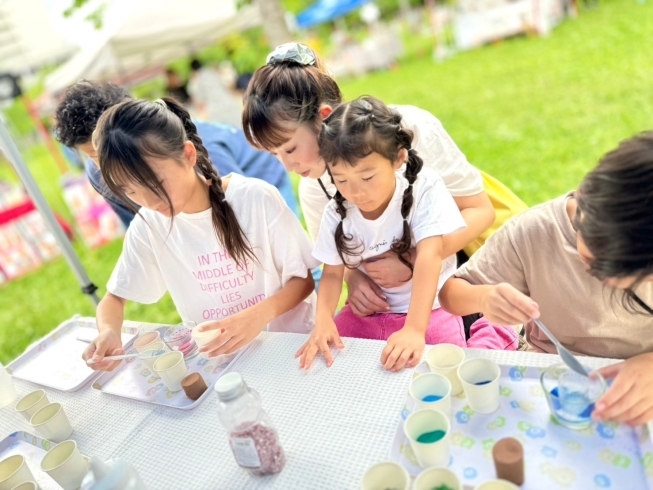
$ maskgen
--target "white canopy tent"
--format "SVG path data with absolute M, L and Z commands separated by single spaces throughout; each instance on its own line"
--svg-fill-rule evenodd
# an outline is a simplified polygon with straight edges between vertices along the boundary
M 236 0 L 126 0 L 118 4 L 113 4 L 115 8 L 124 9 L 123 19 L 107 32 L 103 32 L 76 55 L 46 78 L 46 90 L 54 95 L 80 79 L 107 80 L 119 78 L 165 64 L 173 59 L 185 56 L 212 43 L 228 34 L 260 25 L 261 21 L 257 6 L 250 6 L 237 11 Z

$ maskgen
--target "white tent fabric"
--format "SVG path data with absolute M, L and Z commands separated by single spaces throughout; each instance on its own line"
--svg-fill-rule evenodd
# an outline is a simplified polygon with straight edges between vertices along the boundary
M 129 75 L 189 54 L 233 32 L 260 25 L 260 16 L 256 7 L 252 6 L 237 11 L 234 0 L 131 0 L 121 3 L 120 8 L 125 10 L 124 20 L 110 31 L 102 34 L 46 78 L 46 90 L 54 94 L 83 78 L 98 80 L 106 80 Z

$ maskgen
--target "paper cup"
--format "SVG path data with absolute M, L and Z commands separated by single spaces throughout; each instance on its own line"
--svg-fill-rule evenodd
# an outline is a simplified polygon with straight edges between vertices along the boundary
M 438 411 L 442 413 L 450 420 L 452 415 L 451 400 L 451 382 L 444 376 L 437 373 L 427 373 L 420 375 L 412 380 L 409 389 L 409 395 L 413 398 L 415 405 L 415 410 L 424 409 L 429 409 Z
M 463 391 L 457 372 L 458 367 L 465 361 L 465 351 L 456 345 L 443 343 L 435 345 L 427 352 L 426 358 L 427 364 L 431 372 L 438 373 L 448 378 L 451 384 L 451 396 L 455 396 Z
M 40 467 L 45 472 L 52 478 L 65 490 L 76 490 L 80 488 L 82 482 L 88 471 L 88 464 L 79 451 L 76 442 L 72 440 L 67 440 L 50 449 L 43 458 Z
M 47 439 L 54 442 L 59 443 L 67 439 L 71 436 L 73 429 L 60 403 L 51 403 L 37 411 L 32 417 L 29 423 L 33 426 Z
M 163 341 L 160 341 L 149 344 L 139 352 L 144 353 L 155 350 L 163 350 L 167 352 L 170 350 Z M 149 369 L 154 377 L 159 377 L 159 375 L 155 372 L 154 368 L 154 364 L 159 357 L 151 357 L 142 359 Z
M 39 489 L 36 483 L 32 481 L 27 481 L 29 482 L 24 482 L 12 488 L 11 490 L 39 490 Z
M 170 392 L 176 392 L 182 390 L 181 382 L 188 372 L 184 359 L 184 355 L 178 351 L 172 351 L 174 352 L 169 352 L 160 357 L 154 362 L 153 369 L 161 378 Z
M 208 322 L 204 322 L 194 327 L 191 333 L 192 337 L 195 341 L 198 347 L 200 348 L 207 344 L 211 342 L 220 335 L 221 331 L 219 329 L 206 331 L 207 332 L 200 332 L 199 329 L 201 326 L 211 323 L 215 323 L 215 320 Z M 201 357 L 205 359 L 209 359 L 208 353 L 200 353 Z
M 20 399 L 16 405 L 15 410 L 29 422 L 34 414 L 39 410 L 50 403 L 44 390 L 39 390 L 32 392 Z
M 445 468 L 432 467 L 424 471 L 417 476 L 414 483 L 413 490 L 432 490 L 435 488 L 446 488 L 450 490 L 461 490 L 461 485 L 457 476 L 451 471 Z
M 17 395 L 12 379 L 10 375 L 2 364 L 0 364 L 0 408 L 4 407 L 12 403 L 16 399 Z
M 11 490 L 18 484 L 28 481 L 36 481 L 26 463 L 25 459 L 23 455 L 14 455 L 5 459 L 0 462 L 0 490 Z
M 441 413 L 430 409 L 422 409 L 411 414 L 404 423 L 404 434 L 408 438 L 410 446 L 420 466 L 426 468 L 433 466 L 447 466 L 450 458 L 450 423 L 447 417 Z M 441 431 L 445 433 L 439 440 L 432 442 L 421 442 L 417 440 L 422 436 L 436 431 Z
M 155 330 L 143 334 L 138 337 L 133 343 L 133 347 L 139 352 L 144 352 L 145 348 L 152 344 L 157 342 L 161 342 L 160 332 Z
M 519 490 L 519 487 L 508 481 L 499 479 L 495 480 L 488 481 L 476 486 L 474 490 Z
M 405 490 L 409 490 L 411 479 L 409 474 L 403 466 L 393 462 L 384 462 L 373 466 L 365 472 L 361 485 L 362 490 L 384 490 L 388 489 Z
M 462 383 L 469 406 L 476 412 L 484 414 L 491 413 L 498 409 L 499 405 L 499 390 L 500 368 L 495 362 L 488 359 L 480 358 L 466 360 L 458 369 L 458 375 Z

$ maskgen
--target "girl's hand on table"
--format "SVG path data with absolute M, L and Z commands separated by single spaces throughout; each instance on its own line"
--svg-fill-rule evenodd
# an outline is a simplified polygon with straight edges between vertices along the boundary
M 402 329 L 392 334 L 388 339 L 387 344 L 382 353 L 381 362 L 386 370 L 396 372 L 401 370 L 405 367 L 412 368 L 416 366 L 420 361 L 425 347 L 425 342 L 424 333 L 412 328 L 406 324 Z
M 94 370 L 111 371 L 117 367 L 121 361 L 108 361 L 102 362 L 102 359 L 107 356 L 120 355 L 124 354 L 122 343 L 121 335 L 112 330 L 105 330 L 86 348 L 82 356 L 85 361 L 93 360 L 93 362 L 86 364 Z
M 646 353 L 631 358 L 625 361 L 603 368 L 598 371 L 606 380 L 613 379 L 612 385 L 597 403 L 592 417 L 596 420 L 602 420 L 619 422 L 634 426 L 645 424 L 653 420 L 653 353 Z
M 308 341 L 295 353 L 295 358 L 300 357 L 299 369 L 309 369 L 316 355 L 321 352 L 326 360 L 327 368 L 333 364 L 333 359 L 330 348 L 330 343 L 339 349 L 343 349 L 344 345 L 341 340 L 335 324 L 332 318 L 325 318 L 319 321 L 316 317 L 316 325 Z
M 249 344 L 253 339 L 257 337 L 269 322 L 268 314 L 262 309 L 257 308 L 257 305 L 241 311 L 222 320 L 213 322 L 202 327 L 201 331 L 205 331 L 220 330 L 218 336 L 209 343 L 199 349 L 199 352 L 207 354 L 211 358 L 221 355 L 230 354 Z

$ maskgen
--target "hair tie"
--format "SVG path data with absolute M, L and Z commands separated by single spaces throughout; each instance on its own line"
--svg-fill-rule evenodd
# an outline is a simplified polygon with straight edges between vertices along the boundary
M 316 57 L 313 51 L 305 45 L 294 42 L 278 45 L 267 57 L 266 62 L 267 65 L 275 65 L 290 62 L 294 62 L 304 66 L 309 65 L 314 65 L 316 62 Z

